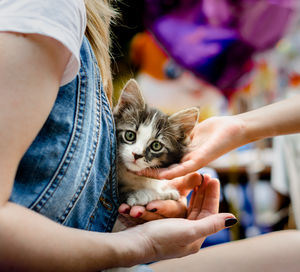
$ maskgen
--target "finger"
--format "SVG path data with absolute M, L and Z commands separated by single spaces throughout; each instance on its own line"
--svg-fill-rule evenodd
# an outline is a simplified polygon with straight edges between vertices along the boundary
M 135 219 L 140 219 L 144 221 L 150 221 L 159 219 L 163 219 L 164 217 L 159 214 L 156 214 L 152 212 L 145 210 L 147 209 L 143 206 L 133 206 L 130 211 L 130 212 L 129 216 Z
M 129 216 L 135 218 L 142 218 L 144 213 L 146 212 L 144 211 L 146 211 L 144 206 L 132 206 L 130 210 Z
M 130 215 L 130 216 L 134 218 L 138 218 L 142 219 L 146 221 L 150 221 L 159 219 L 163 219 L 164 217 L 158 213 L 152 212 L 148 210 L 150 209 L 146 210 L 147 209 L 143 206 L 134 206 L 131 208 Z
M 194 218 L 190 218 L 189 215 L 191 215 L 192 210 L 193 206 L 193 204 L 195 200 L 196 195 L 199 188 L 197 187 L 196 186 L 193 190 L 190 200 L 189 205 L 187 211 L 188 219 L 189 217 L 192 221 L 193 220 L 197 217 Z
M 221 230 L 232 226 L 236 223 L 237 223 L 237 220 L 234 215 L 233 215 L 229 213 L 219 213 L 204 218 L 199 220 L 192 220 L 190 221 L 194 228 L 194 234 L 193 232 L 194 238 L 194 240 L 200 239 L 201 237 L 205 237 L 209 235 L 213 234 Z
M 199 169 L 203 167 L 212 161 L 220 156 L 225 153 L 225 152 L 221 150 L 217 150 L 214 146 L 214 144 L 209 144 L 199 148 L 196 144 L 193 148 L 192 146 L 189 152 L 181 159 L 181 163 L 184 163 L 190 161 L 194 161 L 198 168 Z M 213 150 L 214 152 L 211 151 Z
M 124 215 L 129 215 L 131 207 L 127 204 L 123 203 L 123 205 L 122 203 L 118 209 L 118 212 Z
M 133 211 L 131 211 L 132 207 L 127 204 L 123 203 L 124 204 L 121 204 L 118 210 L 120 214 L 119 219 L 120 217 L 121 221 L 125 226 L 130 227 L 134 226 L 135 225 L 144 223 L 145 221 L 141 218 L 139 217 L 142 217 L 143 209 L 143 207 L 139 208 L 139 206 L 137 209 L 137 206 L 133 207 Z
M 193 201 L 190 202 L 190 212 L 188 218 L 192 220 L 193 220 L 197 219 L 202 210 L 203 201 L 205 196 L 205 191 L 207 187 L 208 181 L 210 180 L 210 176 L 206 174 L 204 175 L 203 176 L 203 180 L 201 186 L 200 186 L 196 189 L 194 194 Z
M 159 176 L 160 172 L 162 169 L 147 168 L 141 171 L 136 172 L 136 174 L 140 176 L 144 176 L 154 178 L 159 179 Z
M 178 177 L 183 176 L 187 174 L 198 170 L 201 166 L 200 166 L 193 160 L 189 160 L 174 166 L 175 167 L 170 168 L 162 169 L 158 172 L 158 178 L 161 179 L 172 179 Z
M 213 214 L 217 213 L 219 208 L 220 186 L 219 180 L 215 179 L 213 179 L 207 174 L 204 175 L 204 180 L 194 196 L 193 202 L 190 203 L 191 208 L 189 210 L 189 216 L 188 218 L 193 220 L 198 219 L 200 219 L 210 215 Z
M 145 220 L 146 221 L 151 221 L 160 219 L 164 219 L 165 217 L 157 213 L 148 211 L 146 210 L 141 217 L 141 219 Z
M 198 219 L 200 219 L 210 214 L 214 214 L 218 213 L 219 208 L 220 192 L 220 183 L 218 179 L 210 179 L 207 184 L 202 204 L 201 214 L 200 212 Z
M 168 200 L 158 200 L 150 202 L 146 207 L 147 210 L 152 212 L 165 218 L 182 218 L 186 217 L 186 210 L 187 212 L 186 205 L 186 199 L 184 196 L 180 201 Z
M 191 190 L 198 186 L 200 186 L 204 178 L 203 178 L 202 174 L 195 172 L 192 173 L 187 175 L 182 178 L 183 177 L 177 178 L 175 179 L 170 182 L 180 193 L 182 195 L 187 196 Z
M 205 159 L 207 155 L 208 154 L 204 155 L 199 149 L 198 151 L 197 146 L 190 148 L 190 152 L 189 152 L 184 156 L 183 157 L 181 160 L 181 162 L 189 161 L 190 160 L 194 160 L 198 162 L 203 161 L 205 161 Z

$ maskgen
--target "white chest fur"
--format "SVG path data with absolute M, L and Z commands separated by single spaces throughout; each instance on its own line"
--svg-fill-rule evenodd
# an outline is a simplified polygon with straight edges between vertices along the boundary
M 180 196 L 178 191 L 174 188 L 170 186 L 166 180 L 161 180 L 153 179 L 146 177 L 139 176 L 133 173 L 128 171 L 125 167 L 120 167 L 118 174 L 121 189 L 121 193 L 126 195 L 127 200 L 127 204 L 131 206 L 138 205 L 145 205 L 154 200 L 165 200 L 167 199 L 178 200 Z

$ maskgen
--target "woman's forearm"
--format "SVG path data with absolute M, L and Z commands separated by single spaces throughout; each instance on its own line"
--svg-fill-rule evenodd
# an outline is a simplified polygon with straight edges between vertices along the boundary
M 156 220 L 116 233 L 103 233 L 91 232 L 69 228 L 59 225 L 36 213 L 12 203 L 8 203 L 0 209 L 0 271 L 99 271 L 107 268 L 132 266 L 141 263 L 146 263 L 165 259 L 182 257 L 198 251 L 206 236 L 210 235 L 232 225 L 226 225 L 226 220 L 234 218 L 233 214 L 223 213 L 214 213 L 218 210 L 215 203 L 219 203 L 218 198 L 207 196 L 203 199 L 203 208 L 196 202 L 193 208 L 193 218 L 187 219 L 173 218 Z M 199 190 L 195 201 L 200 197 L 204 192 Z M 202 211 L 204 207 L 211 207 L 210 210 Z M 211 184 L 206 187 L 212 189 Z M 208 176 L 207 181 L 212 182 Z M 213 187 L 219 182 L 215 181 Z
M 120 234 L 116 233 L 98 233 L 74 229 L 60 225 L 34 212 L 10 202 L 0 208 L 0 270 L 3 271 L 11 270 L 16 271 L 97 271 L 111 267 L 131 265 L 136 263 L 136 255 L 130 248 L 130 243 L 124 244 Z M 125 264 L 121 260 L 126 262 Z
M 227 271 L 234 272 L 253 272 L 251 271 L 262 272 L 266 271 L 279 272 L 285 271 L 292 272 L 298 272 L 299 270 L 300 231 L 290 230 L 288 231 L 280 231 L 260 236 L 214 246 L 203 249 L 196 254 L 181 259 L 171 260 L 156 263 L 150 266 L 156 272 L 171 271 L 176 272 L 183 271 L 196 272 L 200 271 L 221 272 Z
M 300 96 L 298 95 L 291 98 L 251 111 L 237 115 L 235 116 L 243 122 L 245 131 L 244 132 L 244 144 L 261 139 L 280 135 L 291 134 L 300 132 Z

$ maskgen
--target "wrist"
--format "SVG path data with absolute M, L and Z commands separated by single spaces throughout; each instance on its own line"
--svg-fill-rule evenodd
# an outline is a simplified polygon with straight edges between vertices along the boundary
M 143 235 L 135 228 L 132 228 L 127 230 L 111 234 L 110 244 L 110 248 L 111 256 L 115 256 L 112 262 L 112 267 L 130 267 L 139 264 L 145 263 L 150 261 L 151 257 L 147 252 L 147 242 Z
M 239 122 L 240 126 L 240 137 L 241 145 L 244 145 L 264 138 L 266 133 L 266 129 L 265 127 L 261 127 L 261 118 L 256 117 L 258 116 L 253 116 L 253 114 L 248 114 L 248 112 L 236 115 L 236 117 Z M 272 132 L 268 131 L 267 134 L 272 134 Z
M 130 254 L 130 248 L 126 244 L 126 237 L 125 237 L 119 233 L 104 233 L 90 232 L 86 232 L 86 241 L 89 246 L 88 250 L 84 251 L 83 258 L 89 266 L 97 269 L 97 271 L 113 268 L 120 267 L 128 267 L 134 265 L 132 258 L 135 254 Z

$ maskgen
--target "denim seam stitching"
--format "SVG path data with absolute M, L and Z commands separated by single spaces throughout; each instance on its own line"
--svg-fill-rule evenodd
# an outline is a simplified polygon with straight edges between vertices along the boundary
M 94 59 L 94 70 L 96 74 L 95 75 L 97 79 L 97 86 L 96 91 L 98 95 L 97 100 L 99 104 L 99 116 L 105 118 L 107 123 L 106 114 L 102 115 L 104 114 L 100 113 L 100 102 L 105 111 L 105 101 L 103 98 L 103 94 L 101 86 L 101 78 L 99 74 L 99 72 L 97 68 L 97 61 L 96 63 Z M 99 208 L 99 204 L 101 203 L 100 199 L 103 192 L 104 186 L 99 194 L 98 200 L 97 203 L 94 208 L 90 214 L 88 221 L 85 228 L 86 230 L 90 228 L 92 226 L 93 222 L 92 218 L 95 214 L 96 212 Z M 108 183 L 107 182 L 110 177 L 110 171 L 109 173 L 105 179 L 105 181 L 104 185 Z M 100 124 L 101 120 L 99 117 L 99 122 Z M 109 136 L 109 140 L 111 143 L 111 140 Z
M 112 213 L 111 211 L 110 216 L 108 222 L 109 220 L 109 224 L 106 225 L 105 231 L 106 233 L 109 229 L 110 233 L 113 227 L 113 225 L 116 219 L 114 218 L 116 218 L 115 215 L 119 213 L 118 212 L 117 209 L 112 209 Z
M 112 198 L 113 200 L 115 205 L 118 206 L 120 205 L 120 202 L 118 190 L 118 182 L 116 170 L 116 153 L 115 155 L 116 149 L 115 151 L 116 147 L 115 144 L 112 143 L 111 139 L 115 137 L 115 126 L 112 113 L 110 109 L 111 108 L 106 109 L 109 111 L 111 117 L 110 119 L 110 123 L 113 129 L 110 134 L 110 142 L 111 156 L 110 161 L 111 159 L 111 172 L 110 174 L 112 182 L 111 191 Z M 115 179 L 113 179 L 113 172 L 115 175 Z
M 75 120 L 74 124 L 75 124 L 69 144 L 63 158 L 49 184 L 36 202 L 32 204 L 30 208 L 38 212 L 45 206 L 48 201 L 58 188 L 61 181 L 63 179 L 67 172 L 74 155 L 74 154 L 82 133 L 82 125 L 84 117 L 84 113 L 85 111 L 83 106 L 82 108 L 82 100 L 81 96 L 85 95 L 84 96 L 84 102 L 86 99 L 86 94 L 82 92 L 81 83 L 81 78 L 79 77 L 79 91 L 77 99 L 75 116 Z
M 90 214 L 88 221 L 85 227 L 86 231 L 87 229 L 88 231 L 93 224 L 93 220 L 95 219 L 91 218 L 96 215 L 96 211 L 98 210 L 100 205 L 104 206 L 104 207 L 106 210 L 107 211 L 112 212 L 114 209 L 114 205 L 112 205 L 112 209 L 110 210 L 108 210 L 105 206 L 106 205 L 103 205 L 101 199 L 102 193 L 104 189 L 103 189 L 100 194 L 98 198 L 97 203 L 94 208 Z M 109 180 L 111 176 L 110 174 L 106 177 L 104 185 L 105 184 L 107 184 L 108 180 Z
M 118 206 L 120 203 L 120 201 L 118 197 L 118 185 L 116 181 L 113 181 L 112 176 L 113 171 L 115 171 L 115 160 L 114 149 L 112 139 L 114 136 L 115 131 L 113 117 L 111 110 L 107 103 L 104 102 L 104 110 L 106 111 L 105 118 L 106 120 L 110 125 L 113 129 L 111 133 L 110 131 L 110 138 L 109 136 L 111 154 L 110 157 L 111 166 L 110 173 L 110 177 L 112 181 L 110 188 L 110 194 L 115 205 Z M 108 101 L 107 97 L 105 92 L 102 92 L 102 96 L 105 98 L 101 100 Z
M 70 202 L 64 212 L 62 216 L 60 217 L 58 222 L 63 224 L 67 219 L 72 209 L 75 205 L 81 194 L 90 176 L 91 171 L 94 164 L 97 148 L 98 150 L 101 121 L 100 102 L 100 97 L 99 92 L 96 87 L 95 89 L 96 89 L 93 95 L 97 96 L 96 97 L 95 101 L 96 107 L 96 114 L 94 122 L 96 123 L 94 128 L 93 131 L 93 141 L 91 150 L 89 156 L 88 155 L 89 159 L 87 166 L 87 167 L 84 172 L 83 179 L 79 185 L 78 188 L 72 197 Z
M 116 170 L 115 165 L 116 159 L 114 155 L 113 156 L 115 149 L 113 146 L 113 144 L 111 140 L 114 137 L 115 133 L 115 125 L 112 112 L 111 109 L 107 103 L 105 103 L 105 101 L 109 101 L 105 92 L 102 92 L 102 96 L 104 96 L 104 99 L 101 99 L 104 101 L 103 105 L 104 103 L 104 108 L 107 114 L 106 113 L 105 117 L 108 122 L 113 128 L 112 132 L 110 134 L 110 143 L 111 157 L 110 159 L 112 167 L 111 168 L 111 172 L 115 172 Z M 114 203 L 116 206 L 120 205 L 120 201 L 118 192 L 118 188 L 117 175 L 116 176 L 116 182 L 112 181 L 111 192 L 110 192 Z M 110 174 L 111 178 L 112 178 L 112 173 Z M 98 87 L 101 88 L 101 86 Z

